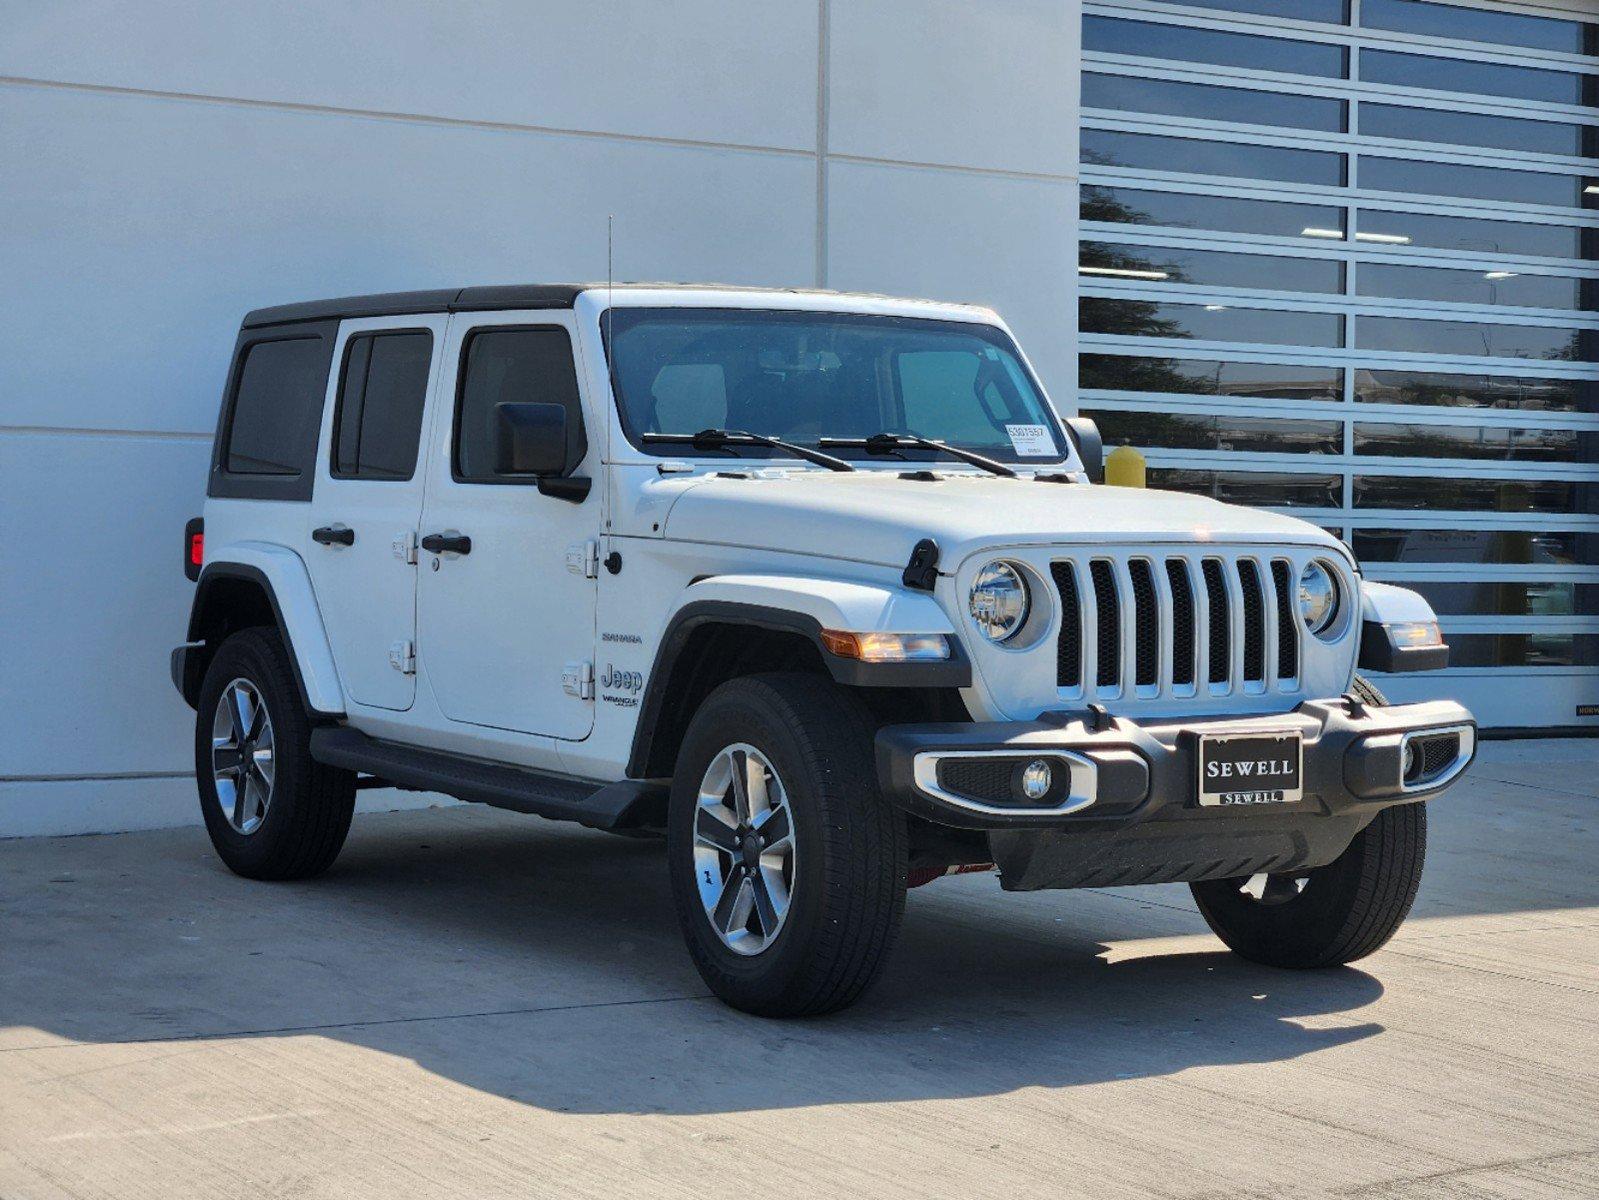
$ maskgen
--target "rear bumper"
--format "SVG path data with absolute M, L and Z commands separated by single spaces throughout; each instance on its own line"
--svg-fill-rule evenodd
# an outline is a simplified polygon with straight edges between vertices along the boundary
M 941 825 L 985 832 L 1006 889 L 1091 886 L 1217 878 L 1330 863 L 1383 807 L 1434 797 L 1460 777 L 1476 753 L 1476 727 L 1469 710 L 1450 701 L 1386 707 L 1366 706 L 1341 699 L 1308 701 L 1279 716 L 1135 722 L 1123 718 L 1049 714 L 1033 722 L 889 726 L 877 735 L 877 767 L 883 795 L 906 811 Z M 1298 731 L 1303 743 L 1303 796 L 1296 802 L 1226 807 L 1198 804 L 1198 750 L 1200 735 Z M 983 759 L 1001 769 L 983 774 L 992 786 L 982 795 L 958 791 L 941 763 Z M 1042 802 L 1027 802 L 1018 787 L 1022 768 L 1039 759 L 1050 765 L 1057 784 Z M 1406 743 L 1418 753 L 1431 742 L 1433 771 L 1405 782 Z

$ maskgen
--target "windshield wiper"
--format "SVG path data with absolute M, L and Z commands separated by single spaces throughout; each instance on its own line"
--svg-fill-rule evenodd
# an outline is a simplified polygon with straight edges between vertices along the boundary
M 853 472 L 855 467 L 845 460 L 799 445 L 764 435 L 745 431 L 710 428 L 691 434 L 665 433 L 645 433 L 640 437 L 643 442 L 651 444 L 685 445 L 698 450 L 710 451 L 745 445 L 762 446 L 781 450 L 795 457 L 834 471 Z
M 907 447 L 924 449 L 942 453 L 1000 476 L 1017 478 L 1017 472 L 996 460 L 946 443 L 912 434 L 899 434 L 883 432 L 867 438 L 840 438 L 824 437 L 818 439 L 818 446 L 841 448 L 859 448 L 874 456 L 889 455 Z

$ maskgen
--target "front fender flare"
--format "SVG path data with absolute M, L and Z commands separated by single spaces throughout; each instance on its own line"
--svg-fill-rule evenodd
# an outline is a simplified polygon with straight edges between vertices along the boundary
M 1361 635 L 1358 664 L 1361 669 L 1387 673 L 1441 669 L 1448 666 L 1450 648 L 1444 643 L 1420 646 L 1396 645 L 1389 630 L 1395 625 L 1437 624 L 1437 617 L 1425 598 L 1413 590 L 1383 583 L 1366 581 L 1361 585 Z
M 910 633 L 942 633 L 954 640 L 955 630 L 943 609 L 929 594 L 901 587 L 807 577 L 754 574 L 713 576 L 694 583 L 683 591 L 667 622 L 669 628 L 687 608 L 708 603 L 730 604 L 806 617 L 822 628 L 864 632 Z
M 801 577 L 754 575 L 729 575 L 706 578 L 687 587 L 666 619 L 640 707 L 629 764 L 629 775 L 638 777 L 648 759 L 664 706 L 668 703 L 674 668 L 695 630 L 709 624 L 740 625 L 799 634 L 812 643 L 833 679 L 844 686 L 907 688 L 968 688 L 972 683 L 972 666 L 947 615 L 931 596 L 899 587 Z M 823 628 L 859 632 L 942 633 L 948 638 L 952 657 L 942 662 L 896 663 L 865 663 L 831 654 L 819 639 Z
M 207 560 L 200 576 L 190 617 L 189 636 L 191 642 L 199 639 L 208 584 L 222 578 L 243 578 L 257 583 L 266 594 L 300 686 L 304 702 L 312 715 L 341 716 L 346 710 L 345 698 L 308 571 L 301 557 L 286 547 L 265 542 L 241 541 L 208 550 Z

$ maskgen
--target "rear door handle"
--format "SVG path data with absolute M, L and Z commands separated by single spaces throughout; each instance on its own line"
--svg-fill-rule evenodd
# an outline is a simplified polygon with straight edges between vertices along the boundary
M 421 547 L 426 551 L 437 554 L 445 553 L 470 554 L 472 545 L 470 537 L 453 531 L 426 535 L 421 540 Z
M 353 529 L 343 526 L 325 526 L 314 529 L 311 534 L 313 541 L 326 546 L 338 545 L 347 546 L 353 545 L 355 538 Z

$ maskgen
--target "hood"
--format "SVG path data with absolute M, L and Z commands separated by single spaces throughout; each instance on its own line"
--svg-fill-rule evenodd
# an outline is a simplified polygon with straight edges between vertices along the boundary
M 863 470 L 854 472 L 798 471 L 743 478 L 708 475 L 695 480 L 671 505 L 661 535 L 690 542 L 745 546 L 903 567 L 915 542 L 931 536 L 940 546 L 941 570 L 950 571 L 970 553 L 1002 547 L 1056 544 L 1181 542 L 1337 544 L 1323 529 L 1290 517 L 1177 492 L 1004 478 L 974 473 L 950 473 L 929 481 L 901 479 L 897 471 Z

